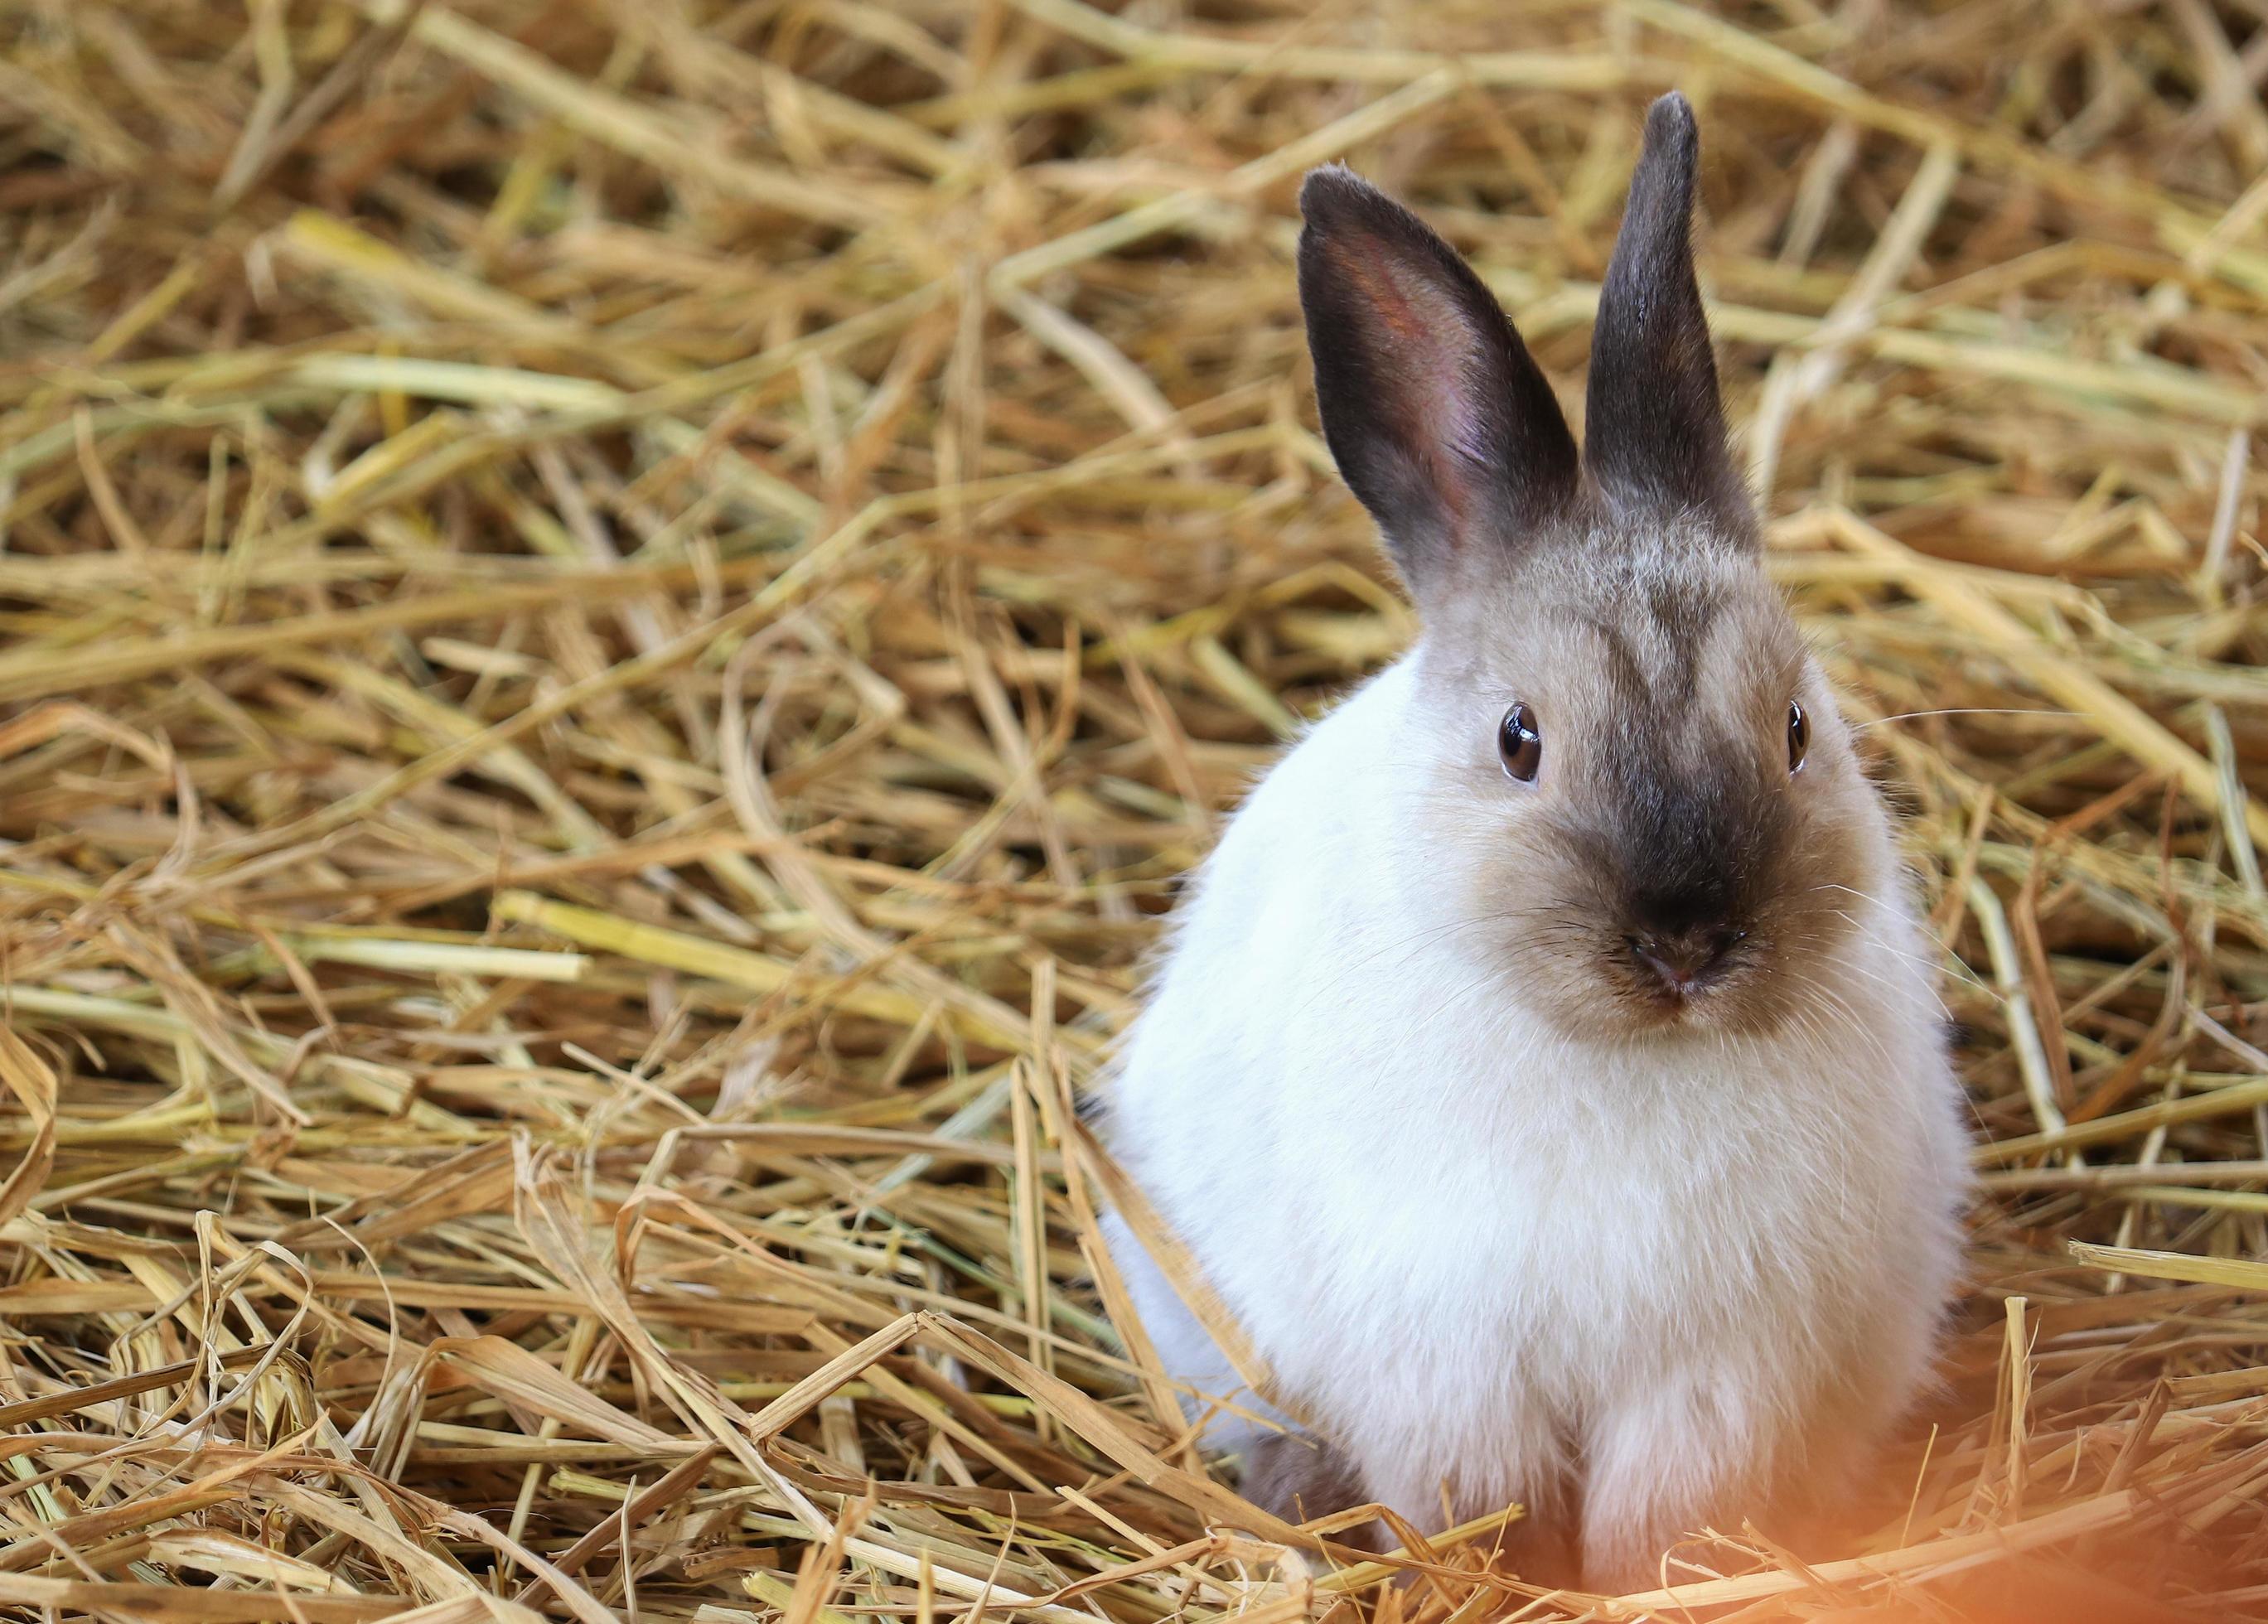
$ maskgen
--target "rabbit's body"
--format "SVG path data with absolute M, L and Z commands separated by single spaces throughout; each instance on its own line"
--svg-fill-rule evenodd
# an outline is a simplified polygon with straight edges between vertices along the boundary
M 1670 97 L 1655 106 L 1593 341 L 1588 444 L 1579 455 L 1550 387 L 1479 280 L 1421 223 L 1341 170 L 1309 178 L 1300 271 L 1324 427 L 1343 474 L 1374 517 L 1426 622 L 1418 646 L 1311 731 L 1248 798 L 1200 876 L 1113 1088 L 1109 1143 L 1334 1459 L 1328 1476 L 1428 1528 L 1522 1500 L 1596 1585 L 1643 1579 L 1674 1538 L 1829 1503 L 1922 1380 L 1955 1269 L 1965 1175 L 1958 1104 L 1928 966 L 1881 799 L 1864 776 L 1824 680 L 1763 569 L 1753 511 L 1725 452 L 1713 365 L 1687 239 L 1696 143 L 1690 108 Z M 1112 1248 L 1170 1370 L 1203 1392 L 1236 1393 L 1230 1365 L 1122 1226 Z
M 1795 1035 L 1584 1042 L 1491 995 L 1490 949 L 1459 929 L 1398 929 L 1444 876 L 1425 853 L 1379 834 L 1407 825 L 1406 795 L 1418 654 L 1366 685 L 1307 736 L 1249 797 L 1202 873 L 1169 959 L 1125 1054 L 1109 1121 L 1113 1146 L 1288 1394 L 1350 1459 L 1365 1491 L 1426 1529 L 1524 1501 L 1546 1523 L 1580 1507 L 1584 1569 L 1594 1584 L 1645 1574 L 1669 1539 L 1718 1518 L 1766 1517 L 1790 1488 L 1833 1498 L 1841 1476 L 1921 1379 L 1958 1250 L 1950 1197 L 1963 1176 L 1954 1094 L 1884 826 L 1875 826 L 1882 900 L 1846 899 L 1861 928 L 1830 982 L 1845 1008 Z M 1195 1387 L 1253 1405 L 1222 1355 L 1137 1244 L 1114 1225 L 1113 1249 L 1167 1367 Z M 1249 1445 L 1261 1431 L 1225 1416 L 1212 1440 Z

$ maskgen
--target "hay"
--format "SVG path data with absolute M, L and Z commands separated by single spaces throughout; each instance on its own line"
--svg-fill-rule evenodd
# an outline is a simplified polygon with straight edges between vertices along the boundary
M 1666 1564 L 1658 1606 L 1805 1619 L 2052 1561 L 2204 1598 L 2186 1617 L 2268 1617 L 2260 1495 L 2268 1486 L 2268 914 L 2257 429 L 2268 377 L 2268 135 L 2257 7 L 1778 3 L 1719 17 L 1668 0 L 1189 18 L 1170 4 L 563 5 L 253 3 L 14 7 L 0 64 L 0 906 L 7 912 L 0 1606 L 17 1616 L 232 1620 L 1099 1618 L 1494 1615 L 1524 1598 L 1478 1572 L 1498 1517 L 1414 1555 L 1367 1563 L 1256 1517 L 1189 1449 L 1167 1386 L 1110 1328 L 1075 1100 L 1136 1003 L 1138 959 L 1183 872 L 1275 743 L 1410 634 L 1312 428 L 1288 255 L 1297 174 L 1342 154 L 1418 202 L 1484 267 L 1557 378 L 1574 385 L 1644 98 L 1682 85 L 1707 129 L 1705 261 L 1734 415 L 1775 517 L 1773 560 L 1911 811 L 1974 1099 L 1984 1194 L 1946 1394 L 1886 1463 L 1873 1532 L 1808 1569 L 1758 1537 L 1752 1568 Z

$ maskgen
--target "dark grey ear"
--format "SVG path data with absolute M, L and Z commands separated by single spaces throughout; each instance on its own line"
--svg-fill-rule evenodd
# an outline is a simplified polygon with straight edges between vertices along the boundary
M 1324 433 L 1345 481 L 1378 522 L 1394 559 L 1413 590 L 1423 591 L 1461 545 L 1488 535 L 1509 536 L 1565 506 L 1577 489 L 1579 463 L 1574 443 L 1550 387 L 1487 288 L 1452 248 L 1413 215 L 1341 166 L 1314 171 L 1302 187 L 1299 280 Z
M 1698 143 L 1694 114 L 1685 97 L 1674 92 L 1657 99 L 1648 112 L 1644 143 L 1598 309 L 1587 399 L 1585 461 L 1602 489 L 1617 507 L 1667 512 L 1698 508 L 1745 531 L 1753 518 L 1745 488 L 1727 453 L 1711 339 L 1693 267 L 1690 232 Z

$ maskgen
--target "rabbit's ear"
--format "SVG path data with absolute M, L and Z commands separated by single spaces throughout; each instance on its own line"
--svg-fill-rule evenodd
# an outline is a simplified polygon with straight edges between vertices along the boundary
M 1692 107 L 1673 92 L 1654 101 L 1647 116 L 1644 143 L 1598 309 L 1587 399 L 1585 462 L 1610 503 L 1623 511 L 1662 514 L 1699 510 L 1745 533 L 1754 527 L 1747 491 L 1728 455 L 1710 334 L 1693 268 L 1690 233 L 1698 142 Z
M 1313 172 L 1302 187 L 1298 277 L 1325 436 L 1346 482 L 1377 521 L 1396 565 L 1416 592 L 1446 577 L 1450 556 L 1465 546 L 1498 545 L 1565 507 L 1578 487 L 1577 449 L 1550 387 L 1487 288 L 1452 248 L 1413 215 L 1341 166 Z

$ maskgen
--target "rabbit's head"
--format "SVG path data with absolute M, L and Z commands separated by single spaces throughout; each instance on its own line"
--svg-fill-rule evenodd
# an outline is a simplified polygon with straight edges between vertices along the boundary
M 1430 904 L 1505 973 L 1504 988 L 1569 1032 L 1764 1032 L 1818 1006 L 1832 966 L 1885 885 L 1881 814 L 1818 669 L 1761 562 L 1757 518 L 1727 448 L 1712 346 L 1690 247 L 1697 142 L 1691 107 L 1675 93 L 1655 102 L 1598 308 L 1580 452 L 1550 386 L 1479 276 L 1416 217 L 1341 167 L 1307 179 L 1298 269 L 1324 430 L 1344 480 L 1373 517 L 1425 621 L 1409 749 L 1377 768 L 1408 775 L 1409 838 L 1424 850 Z

